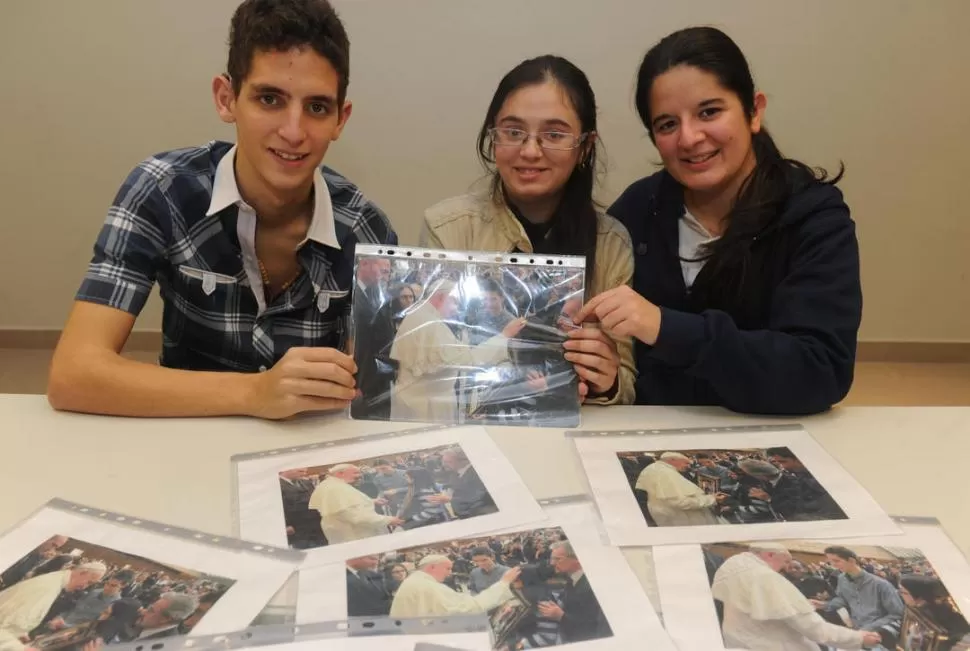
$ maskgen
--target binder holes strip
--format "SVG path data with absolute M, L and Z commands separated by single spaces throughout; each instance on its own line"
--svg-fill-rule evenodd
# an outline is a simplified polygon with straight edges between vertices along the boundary
M 521 254 L 499 254 L 484 252 L 452 251 L 411 247 L 389 247 L 378 245 L 366 245 L 358 244 L 355 250 L 355 257 L 374 255 L 405 259 L 452 261 L 500 264 L 511 264 L 537 266 L 555 266 L 567 268 L 585 268 L 585 259 L 581 256 L 557 256 L 553 255 L 533 256 L 529 257 Z
M 772 431 L 804 431 L 804 426 L 797 424 L 781 424 L 777 425 L 756 425 L 709 427 L 656 429 L 618 430 L 586 430 L 566 431 L 566 436 L 576 438 L 605 437 L 615 437 L 657 435 L 713 433 L 746 433 Z
M 488 619 L 483 615 L 409 619 L 393 619 L 388 617 L 372 619 L 344 620 L 294 625 L 290 624 L 249 627 L 236 632 L 201 636 L 180 636 L 152 642 L 131 642 L 110 645 L 113 651 L 177 651 L 183 649 L 206 651 L 217 649 L 238 649 L 313 640 L 319 638 L 325 638 L 403 634 L 444 634 L 489 632 Z
M 305 558 L 305 552 L 280 548 L 263 544 L 256 544 L 243 540 L 146 520 L 98 509 L 58 498 L 54 498 L 47 503 L 48 507 L 59 510 L 76 513 L 94 519 L 102 520 L 122 526 L 138 528 L 147 531 L 165 535 L 220 548 L 278 558 L 285 561 L 298 561 Z
M 439 424 L 410 429 L 352 437 L 297 446 L 273 449 L 260 452 L 239 454 L 231 457 L 232 462 L 237 463 L 286 454 L 297 453 L 346 445 L 355 443 L 385 440 L 416 434 L 420 434 L 457 428 L 463 426 L 451 424 Z

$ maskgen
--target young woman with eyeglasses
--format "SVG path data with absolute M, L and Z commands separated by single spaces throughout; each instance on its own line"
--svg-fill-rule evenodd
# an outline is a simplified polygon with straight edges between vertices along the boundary
M 638 404 L 720 405 L 742 413 L 805 414 L 823 411 L 843 399 L 851 386 L 862 307 L 858 245 L 854 224 L 834 178 L 782 154 L 763 125 L 766 97 L 756 89 L 744 54 L 726 34 L 711 27 L 695 27 L 672 33 L 648 51 L 640 66 L 636 94 L 637 111 L 662 160 L 665 169 L 631 185 L 607 211 L 627 227 L 636 250 L 633 288 L 614 289 L 590 300 L 576 319 L 595 319 L 611 333 L 636 337 Z
M 488 188 L 442 201 L 427 210 L 421 236 L 421 246 L 448 249 L 586 256 L 586 298 L 632 281 L 632 251 L 627 230 L 614 219 L 597 210 L 593 200 L 597 145 L 595 96 L 585 74 L 565 58 L 547 55 L 521 62 L 499 82 L 478 137 L 478 154 L 491 177 Z M 572 363 L 582 381 L 579 390 L 588 404 L 632 403 L 634 376 L 631 338 L 622 336 L 610 337 L 598 328 L 572 329 L 566 342 L 566 359 Z

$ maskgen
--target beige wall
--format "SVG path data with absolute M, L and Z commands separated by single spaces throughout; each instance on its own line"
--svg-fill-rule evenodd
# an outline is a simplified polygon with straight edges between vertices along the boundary
M 354 180 L 389 213 L 405 243 L 415 243 L 423 209 L 435 200 L 461 192 L 481 173 L 474 155 L 474 136 L 499 76 L 521 59 L 549 51 L 569 56 L 588 73 L 597 93 L 609 167 L 599 195 L 608 202 L 631 181 L 651 171 L 656 156 L 632 109 L 633 74 L 645 49 L 664 34 L 688 24 L 707 23 L 725 27 L 743 47 L 769 100 L 767 121 L 786 153 L 831 168 L 842 158 L 849 168 L 843 187 L 858 224 L 863 260 L 865 308 L 863 340 L 970 341 L 970 196 L 964 189 L 970 116 L 970 55 L 963 31 L 970 20 L 970 3 L 960 0 L 912 3 L 901 0 L 817 0 L 805 2 L 694 0 L 682 3 L 634 0 L 336 0 L 353 39 L 350 94 L 356 109 L 343 140 L 332 149 L 327 161 Z M 151 152 L 234 136 L 215 116 L 208 93 L 211 76 L 223 69 L 228 21 L 237 0 L 34 0 L 4 3 L 0 11 L 0 122 L 2 205 L 0 249 L 0 328 L 60 328 L 107 207 L 122 178 L 137 161 Z M 154 300 L 139 319 L 138 329 L 159 328 L 160 304 Z

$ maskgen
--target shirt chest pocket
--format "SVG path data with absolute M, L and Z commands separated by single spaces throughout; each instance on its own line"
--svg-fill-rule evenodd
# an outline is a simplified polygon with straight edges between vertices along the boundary
M 223 304 L 226 299 L 237 292 L 240 286 L 241 278 L 184 265 L 179 265 L 177 270 L 176 283 L 180 295 L 196 304 L 210 306 L 217 304 Z

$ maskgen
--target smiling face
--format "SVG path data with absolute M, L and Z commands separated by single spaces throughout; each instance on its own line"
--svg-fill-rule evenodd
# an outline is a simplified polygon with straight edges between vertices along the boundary
M 496 117 L 494 127 L 532 134 L 522 145 L 495 145 L 494 160 L 508 197 L 516 205 L 527 205 L 539 202 L 558 202 L 566 184 L 585 151 L 584 145 L 569 150 L 553 150 L 539 147 L 533 135 L 542 132 L 568 135 L 546 137 L 553 144 L 560 144 L 559 139 L 569 141 L 580 136 L 582 129 L 579 116 L 560 85 L 552 81 L 526 86 L 511 93 L 506 99 Z
M 752 136 L 760 131 L 765 99 L 762 93 L 756 94 L 754 115 L 748 115 L 737 95 L 720 84 L 716 76 L 694 66 L 678 65 L 655 78 L 650 89 L 651 132 L 666 170 L 690 192 L 709 194 L 736 193 L 756 163 L 752 142 Z
M 236 125 L 237 144 L 236 175 L 241 193 L 249 203 L 268 205 L 306 200 L 312 187 L 314 171 L 320 164 L 331 142 L 338 139 L 351 111 L 350 102 L 338 106 L 339 75 L 331 63 L 309 47 L 279 51 L 257 51 L 253 56 L 251 68 L 236 95 L 228 78 L 221 76 L 213 80 L 213 91 L 218 112 L 222 120 Z

